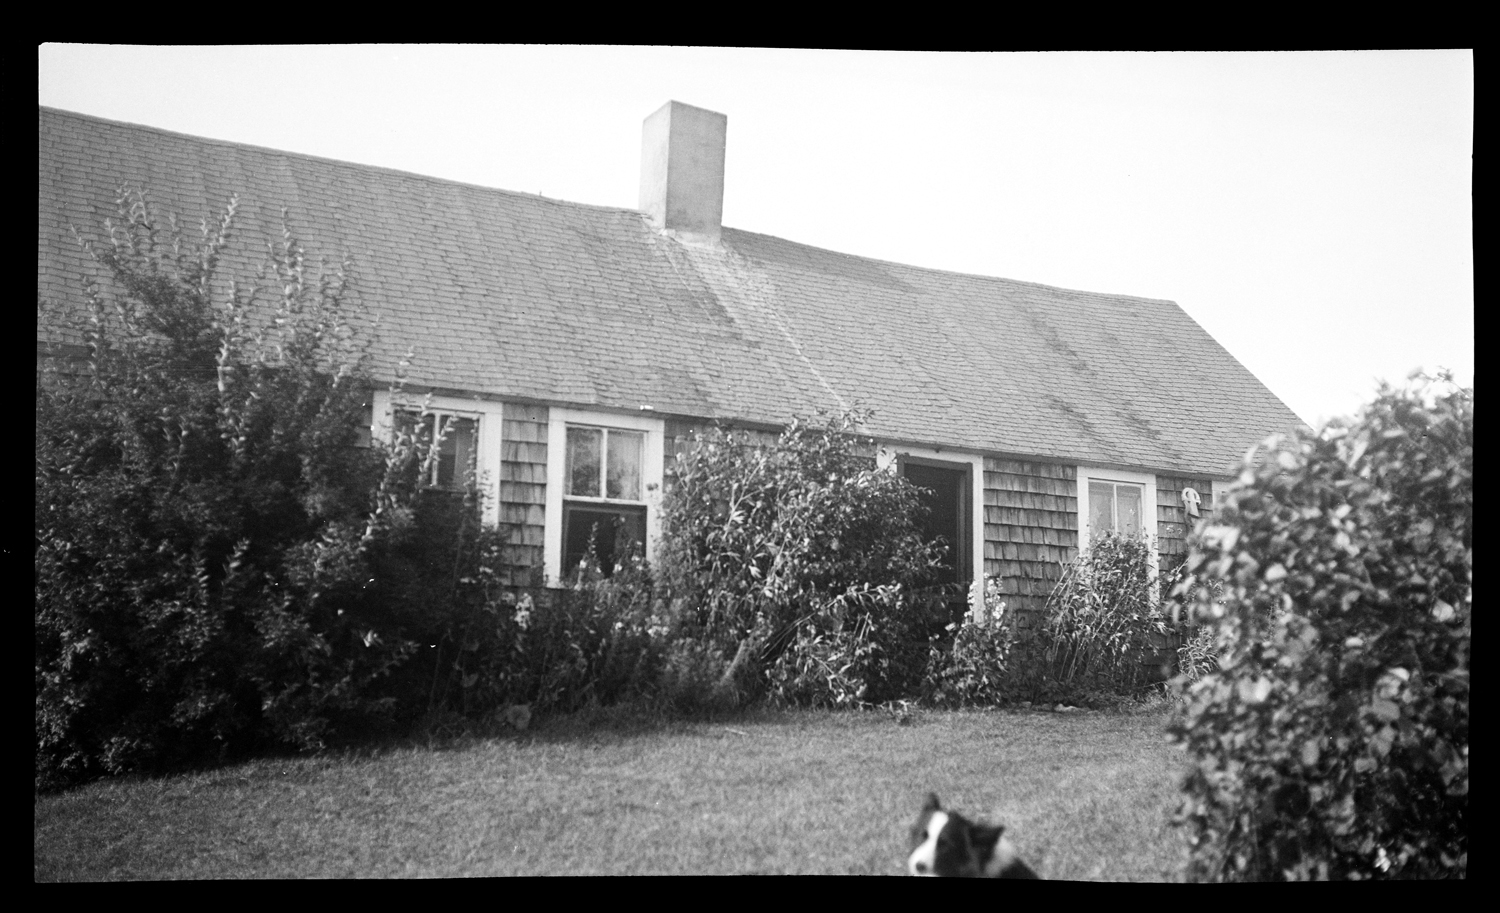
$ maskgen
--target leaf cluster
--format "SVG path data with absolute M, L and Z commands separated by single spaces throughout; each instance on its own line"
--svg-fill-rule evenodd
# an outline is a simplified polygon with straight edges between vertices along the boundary
M 818 426 L 794 419 L 773 444 L 744 432 L 715 427 L 697 435 L 678 457 L 663 504 L 663 539 L 658 571 L 670 597 L 678 629 L 711 645 L 723 655 L 738 656 L 746 644 L 755 643 L 759 671 L 771 671 L 790 643 L 794 660 L 775 674 L 778 682 L 810 681 L 814 665 L 861 677 L 859 682 L 833 687 L 840 695 L 858 695 L 863 685 L 878 691 L 915 687 L 925 660 L 926 625 L 947 623 L 921 591 L 930 586 L 941 555 L 936 544 L 924 541 L 918 524 L 922 507 L 918 491 L 903 478 L 875 467 L 872 442 L 856 433 L 869 414 L 851 410 Z
M 362 316 L 346 269 L 310 265 L 290 232 L 268 247 L 263 273 L 251 284 L 220 281 L 218 267 L 234 239 L 236 200 L 192 242 L 172 220 L 164 226 L 140 192 L 122 191 L 102 242 L 81 241 L 107 279 L 85 285 L 78 334 L 87 349 L 81 361 L 49 356 L 39 369 L 37 397 L 35 603 L 37 779 L 52 786 L 85 776 L 167 764 L 268 743 L 316 748 L 342 719 L 382 712 L 366 691 L 412 652 L 388 606 L 381 603 L 371 548 L 408 509 L 413 483 L 402 458 L 369 446 Z
M 1220 668 L 1185 686 L 1186 701 L 1171 731 L 1194 759 L 1179 817 L 1193 844 L 1191 874 L 1198 879 L 1231 880 L 1461 877 L 1466 873 L 1472 558 L 1473 393 L 1439 377 L 1398 389 L 1385 387 L 1354 421 L 1330 426 L 1320 435 L 1278 440 L 1247 460 L 1222 518 L 1195 531 L 1183 596 L 1196 583 L 1188 609 L 1214 632 Z

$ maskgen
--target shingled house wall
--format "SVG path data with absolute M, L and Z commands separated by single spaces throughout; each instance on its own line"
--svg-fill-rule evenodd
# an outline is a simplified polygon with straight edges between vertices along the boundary
M 1212 508 L 1212 483 L 1210 479 L 1165 475 L 1158 474 L 1156 478 L 1157 496 L 1156 516 L 1157 520 L 1158 551 L 1161 569 L 1165 571 L 1175 567 L 1187 550 L 1186 538 L 1196 520 L 1188 517 L 1181 499 L 1182 489 L 1192 487 L 1200 495 L 1200 514 L 1207 514 Z
M 1043 608 L 1066 563 L 1072 561 L 1078 550 L 1077 468 L 1068 465 L 986 457 L 984 461 L 984 574 L 997 579 L 1009 609 L 1018 612 L 1019 627 L 1026 627 Z
M 500 525 L 510 532 L 502 556 L 506 584 L 513 586 L 536 586 L 542 582 L 548 446 L 548 407 L 505 403 L 503 411 L 500 475 Z

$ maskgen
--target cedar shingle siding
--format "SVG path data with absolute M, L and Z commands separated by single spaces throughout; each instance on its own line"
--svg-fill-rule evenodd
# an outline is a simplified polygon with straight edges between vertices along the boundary
M 1078 526 L 1077 472 L 1074 466 L 1007 459 L 985 458 L 984 463 L 984 552 L 986 576 L 997 577 L 1009 609 L 1026 612 L 1040 610 L 1060 575 L 1062 566 L 1076 557 L 1078 546 Z
M 539 585 L 543 564 L 544 527 L 547 474 L 549 409 L 543 406 L 528 406 L 506 403 L 503 413 L 500 476 L 500 523 L 509 533 L 502 558 L 508 577 L 506 584 L 516 586 Z
M 1208 514 L 1212 507 L 1212 483 L 1210 479 L 1158 475 L 1156 479 L 1157 491 L 1156 515 L 1159 552 L 1162 568 L 1170 568 L 1186 551 L 1186 535 L 1196 520 L 1188 518 L 1181 500 L 1181 491 L 1191 486 L 1201 498 L 1199 506 L 1200 516 Z

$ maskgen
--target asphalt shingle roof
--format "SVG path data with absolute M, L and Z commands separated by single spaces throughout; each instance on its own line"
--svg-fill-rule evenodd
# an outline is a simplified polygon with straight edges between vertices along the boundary
M 571 203 L 396 171 L 205 139 L 40 107 L 38 297 L 78 301 L 79 276 L 91 267 L 70 230 L 98 236 L 122 185 L 143 189 L 162 213 L 173 212 L 187 225 L 218 217 L 231 194 L 239 195 L 238 240 L 220 273 L 248 278 L 282 228 L 281 209 L 311 255 L 351 259 L 359 296 L 380 322 L 372 369 L 387 380 L 408 348 L 416 352 L 409 382 L 492 397 L 682 415 L 770 423 L 860 403 L 876 410 L 869 433 L 894 440 L 995 453 L 1219 475 L 1264 435 L 1302 426 L 1296 416 L 1173 302 L 1085 292 L 878 261 L 725 227 L 720 248 L 687 245 L 656 231 L 638 211 Z M 39 326 L 39 340 L 57 339 L 55 327 Z

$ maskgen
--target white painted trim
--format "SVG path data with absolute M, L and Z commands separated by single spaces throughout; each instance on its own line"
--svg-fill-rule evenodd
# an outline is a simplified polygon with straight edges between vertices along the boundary
M 375 390 L 372 399 L 371 439 L 389 443 L 391 439 L 394 409 L 420 411 L 423 407 L 477 420 L 476 465 L 478 487 L 482 501 L 481 519 L 489 527 L 499 523 L 499 484 L 503 414 L 503 404 L 499 402 L 441 395 L 402 394 L 397 402 L 389 390 Z
M 664 469 L 664 421 L 659 418 L 551 407 L 548 422 L 548 452 L 544 539 L 544 572 L 547 585 L 554 586 L 561 582 L 563 494 L 565 486 L 566 426 L 572 424 L 645 432 L 642 459 L 643 502 L 646 506 L 646 560 L 654 561 L 661 530 L 660 511 Z M 598 504 L 612 503 L 598 498 Z
M 971 589 L 975 581 L 982 583 L 984 579 L 984 458 L 978 455 L 889 443 L 879 443 L 876 457 L 877 465 L 881 470 L 895 472 L 898 457 L 902 456 L 968 465 L 971 473 L 971 503 L 970 508 L 971 566 L 973 577 L 970 582 Z
M 1234 480 L 1225 481 L 1211 480 L 1211 503 L 1209 506 L 1213 514 L 1217 514 L 1230 487 L 1234 484 Z
M 1089 483 L 1093 480 L 1143 485 L 1143 525 L 1148 534 L 1151 546 L 1149 550 L 1152 577 L 1157 575 L 1159 568 L 1158 544 L 1159 540 L 1159 524 L 1157 520 L 1157 487 L 1155 474 L 1078 465 L 1077 470 L 1077 489 L 1079 536 L 1079 553 L 1087 550 L 1089 542 Z

